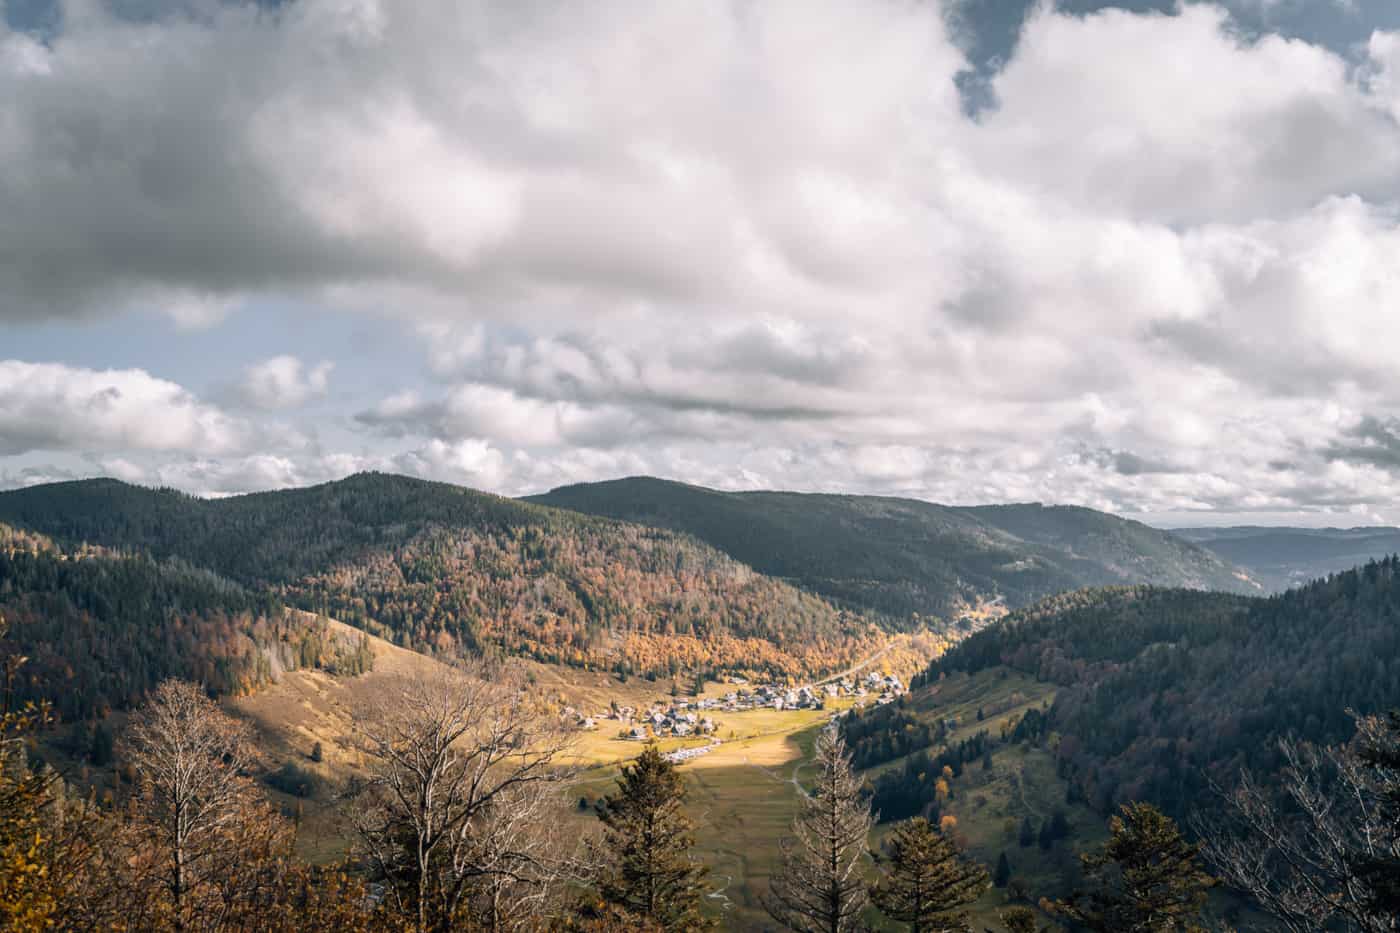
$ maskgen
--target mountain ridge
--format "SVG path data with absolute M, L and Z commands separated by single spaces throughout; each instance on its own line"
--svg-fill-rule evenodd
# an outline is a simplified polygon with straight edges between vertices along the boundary
M 899 497 L 774 491 L 721 491 L 653 477 L 632 477 L 595 483 L 573 484 L 527 497 L 524 501 L 687 532 L 748 564 L 841 603 L 904 618 L 916 616 L 956 617 L 964 607 L 1002 596 L 1010 605 L 1025 605 L 1055 592 L 1090 585 L 1140 582 L 1256 593 L 1246 574 L 1199 546 L 1141 523 L 1079 506 L 1024 504 L 958 507 Z
M 62 540 L 185 560 L 306 609 L 323 612 L 406 647 L 449 658 L 496 651 L 578 666 L 616 667 L 619 673 L 669 674 L 700 668 L 773 670 L 804 675 L 870 652 L 883 636 L 874 621 L 764 575 L 684 534 L 551 509 L 447 484 L 385 474 L 358 474 L 348 479 L 308 487 L 209 500 L 107 480 L 62 483 L 0 493 L 0 520 Z
M 1400 552 L 1400 528 L 1388 526 L 1371 526 L 1348 528 L 1315 528 L 1280 526 L 1229 526 L 1225 527 L 1173 529 L 1173 533 L 1215 553 L 1223 559 L 1247 568 L 1250 574 L 1272 591 L 1280 591 Z

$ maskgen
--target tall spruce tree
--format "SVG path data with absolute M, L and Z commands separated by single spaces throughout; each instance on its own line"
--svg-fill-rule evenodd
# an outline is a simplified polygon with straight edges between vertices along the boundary
M 977 899 L 987 888 L 990 877 L 983 866 L 962 856 L 951 841 L 922 818 L 915 818 L 898 825 L 889 841 L 889 870 L 871 891 L 873 903 L 889 918 L 909 924 L 913 933 L 942 933 L 969 930 L 967 915 L 957 909 Z
M 674 764 L 665 758 L 654 745 L 649 745 L 631 765 L 623 767 L 616 793 L 603 798 L 597 810 L 604 827 L 604 844 L 598 851 L 604 866 L 598 888 L 604 900 L 671 931 L 706 929 L 709 925 L 699 912 L 706 868 L 692 860 L 693 824 L 683 811 L 685 785 Z
M 1011 877 L 1011 869 L 1008 858 L 1005 851 L 1001 852 L 997 862 L 993 879 L 995 886 L 1001 888 L 1005 888 Z
M 856 928 L 859 915 L 869 902 L 861 870 L 873 817 L 852 769 L 844 740 L 831 728 L 818 735 L 813 765 L 817 771 L 816 787 L 810 795 L 804 795 L 793 828 L 793 836 L 782 841 L 782 864 L 772 879 L 764 905 L 773 920 L 798 933 L 842 933 Z
M 1208 891 L 1216 882 L 1199 864 L 1200 845 L 1185 841 L 1174 822 L 1150 804 L 1140 803 L 1124 804 L 1110 822 L 1111 838 L 1096 851 L 1081 856 L 1087 878 L 1097 885 L 1091 892 L 1076 892 L 1069 901 L 1056 902 L 1056 911 L 1088 929 L 1107 933 L 1196 933 L 1205 929 L 1200 922 Z

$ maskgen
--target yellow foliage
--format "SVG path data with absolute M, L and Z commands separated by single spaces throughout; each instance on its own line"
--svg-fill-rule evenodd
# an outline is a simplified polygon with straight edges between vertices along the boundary
M 7 931 L 36 931 L 50 929 L 58 902 L 48 867 L 43 858 L 43 835 L 35 831 L 10 840 L 0 847 L 0 927 Z M 14 830 L 16 822 L 29 822 L 24 814 L 17 821 L 14 814 L 7 814 L 0 822 L 0 832 Z

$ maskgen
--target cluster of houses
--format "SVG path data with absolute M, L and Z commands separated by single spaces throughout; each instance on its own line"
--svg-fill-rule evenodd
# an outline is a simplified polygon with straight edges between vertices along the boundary
M 849 676 L 817 686 L 790 687 L 773 683 L 750 686 L 743 677 L 730 677 L 729 685 L 737 688 L 726 693 L 723 697 L 687 699 L 676 697 L 659 700 L 646 709 L 615 705 L 610 709 L 589 717 L 569 707 L 564 712 L 579 729 L 590 730 L 598 728 L 603 720 L 617 721 L 622 726 L 621 737 L 638 742 L 660 737 L 713 736 L 718 726 L 709 713 L 730 713 L 761 709 L 790 710 L 824 710 L 828 700 L 843 697 L 863 698 L 874 697 L 876 703 L 889 703 L 906 691 L 898 677 L 871 672 L 859 678 Z

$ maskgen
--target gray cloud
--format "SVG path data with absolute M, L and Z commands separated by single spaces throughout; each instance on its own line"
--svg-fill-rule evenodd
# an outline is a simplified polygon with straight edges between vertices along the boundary
M 1344 432 L 1339 440 L 1326 448 L 1325 455 L 1330 459 L 1376 466 L 1391 471 L 1400 471 L 1400 419 L 1392 416 L 1383 418 L 1368 415 L 1361 418 L 1357 424 Z

